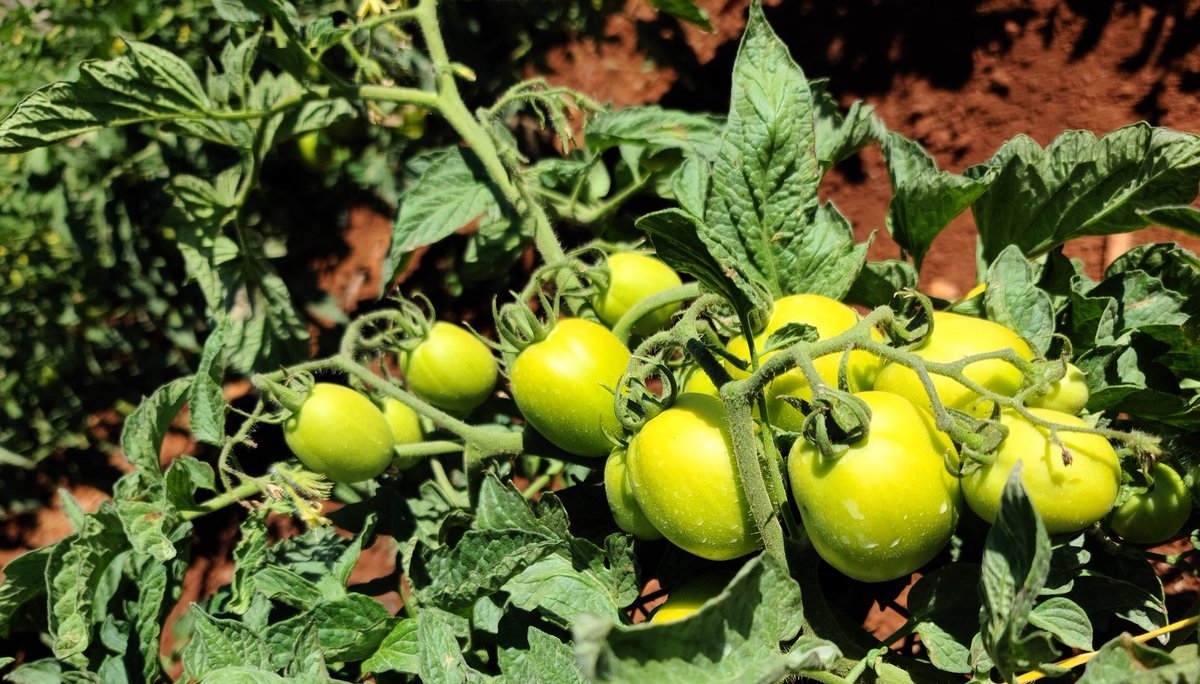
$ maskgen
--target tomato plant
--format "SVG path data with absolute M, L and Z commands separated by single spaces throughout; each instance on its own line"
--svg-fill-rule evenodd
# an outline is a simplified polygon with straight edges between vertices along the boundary
M 432 325 L 425 337 L 414 347 L 400 357 L 400 366 L 413 392 L 440 408 L 460 413 L 467 413 L 485 401 L 491 394 L 498 378 L 498 365 L 490 349 L 466 329 L 451 323 L 439 321 Z
M 634 497 L 648 520 L 669 541 L 692 554 L 712 560 L 726 560 L 745 555 L 760 547 L 745 497 L 739 488 L 721 401 L 707 395 L 684 393 L 673 406 L 647 422 L 630 444 L 627 459 L 628 476 Z
M 270 0 L 180 6 L 167 16 L 145 0 L 68 7 L 49 1 L 15 4 L 0 31 L 0 54 L 29 56 L 30 69 L 0 75 L 22 93 L 0 121 L 0 231 L 0 313 L 19 311 L 19 325 L 0 325 L 0 392 L 7 417 L 40 416 L 28 430 L 0 427 L 0 463 L 28 467 L 48 449 L 9 454 L 9 444 L 55 444 L 56 410 L 85 406 L 62 392 L 71 348 L 94 375 L 132 364 L 156 390 L 140 403 L 93 414 L 97 435 L 123 419 L 121 478 L 91 505 L 60 493 L 64 537 L 12 559 L 0 587 L 0 632 L 16 646 L 0 663 L 11 681 L 692 681 L 1032 681 L 1048 674 L 1096 682 L 1195 679 L 1194 609 L 1168 597 L 1155 573 L 1197 574 L 1196 525 L 1183 484 L 1194 484 L 1200 391 L 1194 329 L 1200 310 L 1200 257 L 1174 244 L 1138 245 L 1098 273 L 1067 257 L 1066 242 L 1160 225 L 1197 232 L 1200 136 L 1140 123 L 1101 135 L 1071 130 L 1043 146 L 1021 135 L 955 174 L 860 102 L 843 109 L 824 80 L 809 80 L 754 2 L 733 66 L 728 112 L 716 115 L 651 105 L 615 108 L 539 78 L 520 81 L 547 35 L 587 35 L 616 4 L 550 3 L 534 14 L 497 2 L 448 10 L 439 0 L 345 6 Z M 884 222 L 899 257 L 869 261 L 867 234 L 825 198 L 824 174 L 869 146 L 877 146 L 891 193 Z M 925 257 L 941 230 L 967 211 L 977 232 L 977 288 L 955 302 L 916 290 L 942 277 Z M 327 271 L 304 237 L 345 215 L 353 258 Z M 860 629 L 869 603 L 893 607 L 905 622 L 878 639 Z M 339 173 L 294 174 L 296 160 L 331 140 Z M 377 253 L 363 237 L 360 201 L 390 213 Z M 91 298 L 77 265 L 93 248 L 111 296 Z M 709 28 L 707 13 L 688 1 L 649 3 L 671 18 Z M 110 325 L 164 332 L 175 348 L 170 358 L 153 358 L 163 339 L 109 336 Z M 61 64 L 37 52 L 76 39 L 88 49 Z M 96 7 L 111 23 L 71 21 L 78 35 L 53 24 Z M 194 592 L 198 567 L 208 567 L 227 584 Z M 62 474 L 24 471 L 4 491 Z M 645 246 L 595 263 L 618 240 Z M 338 291 L 314 295 L 313 267 Z M 168 621 L 180 596 L 194 597 L 183 619 Z M 649 628 L 633 624 L 666 595 Z M 39 89 L 44 72 L 73 78 Z M 158 275 L 126 289 L 129 272 Z
M 1170 540 L 1178 534 L 1192 512 L 1192 499 L 1179 473 L 1165 463 L 1157 463 L 1149 470 L 1154 480 L 1149 490 L 1132 495 L 1112 511 L 1109 527 L 1125 540 L 1140 544 L 1153 544 Z
M 995 461 L 964 477 L 962 483 L 964 496 L 971 509 L 987 521 L 994 521 L 999 508 L 1003 488 L 1010 472 L 1018 461 L 1022 464 L 1021 478 L 1030 498 L 1050 533 L 1078 532 L 1103 518 L 1113 507 L 1120 482 L 1120 467 L 1115 449 L 1103 436 L 1079 432 L 1059 432 L 1056 439 L 1051 437 L 1047 428 L 1011 412 L 1001 415 L 1001 423 L 1010 430 L 997 452 Z M 1087 428 L 1087 424 L 1077 417 L 1048 409 L 1031 409 L 1030 414 L 1036 419 L 1049 423 Z
M 520 352 L 508 371 L 513 397 L 526 420 L 553 444 L 572 454 L 595 457 L 609 454 L 613 445 L 610 437 L 622 431 L 613 410 L 614 398 L 612 392 L 629 362 L 629 351 L 610 331 L 599 324 L 585 319 L 559 319 L 544 338 Z
M 813 544 L 822 557 L 841 572 L 861 581 L 884 581 L 911 574 L 945 547 L 956 527 L 961 501 L 959 482 L 949 469 L 957 466 L 957 454 L 948 437 L 934 426 L 933 417 L 901 396 L 876 391 L 857 394 L 872 410 L 868 436 L 854 443 L 835 459 L 827 459 L 808 441 L 798 440 L 789 456 L 788 471 L 797 506 Z
M 357 482 L 373 478 L 381 474 L 391 462 L 394 439 L 389 420 L 368 398 L 349 388 L 327 383 L 317 383 L 310 389 L 303 402 L 285 424 L 284 436 L 289 447 L 306 466 L 336 482 Z

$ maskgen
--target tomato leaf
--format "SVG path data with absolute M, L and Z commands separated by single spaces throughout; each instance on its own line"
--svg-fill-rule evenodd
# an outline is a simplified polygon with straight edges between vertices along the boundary
M 457 638 L 460 634 L 465 636 L 469 627 L 465 619 L 433 607 L 423 607 L 418 618 L 417 635 L 419 647 L 420 680 L 432 684 L 448 684 L 476 680 L 481 678 L 479 673 L 468 665 L 463 657 L 464 649 L 460 646 Z
M 980 586 L 983 608 L 981 615 L 982 642 L 996 667 L 1007 677 L 1008 673 L 1035 668 L 1053 658 L 1055 654 L 1046 632 L 1025 633 L 1037 597 L 1049 574 L 1051 555 L 1050 543 L 1044 525 L 1025 492 L 1021 479 L 1021 465 L 1019 461 L 1010 474 L 1003 492 L 997 517 L 985 541 Z
M 1080 684 L 1121 684 L 1132 681 L 1149 683 L 1156 682 L 1166 683 L 1191 680 L 1200 670 L 1200 664 L 1196 660 L 1177 662 L 1166 651 L 1134 641 L 1131 635 L 1122 634 L 1103 645 L 1088 664 L 1079 680 Z
M 980 179 L 992 173 L 996 177 L 972 207 L 979 233 L 980 255 L 989 263 L 1009 244 L 1017 244 L 1025 254 L 1037 255 L 1078 236 L 1127 232 L 1147 226 L 1150 221 L 1138 211 L 1169 205 L 1190 203 L 1196 196 L 1200 173 L 1200 137 L 1139 123 L 1119 129 L 1099 139 L 1088 131 L 1071 131 L 1061 134 L 1045 150 L 1029 138 L 1021 135 L 1005 143 L 988 162 L 966 169 L 965 176 Z
M 1092 650 L 1093 629 L 1087 613 L 1076 603 L 1065 597 L 1056 596 L 1039 603 L 1028 616 L 1030 624 L 1047 631 L 1064 644 L 1070 647 L 1085 650 Z
M 712 31 L 713 28 L 709 20 L 708 13 L 693 0 L 649 0 L 650 4 L 658 10 L 693 24 L 706 31 Z
M 487 274 L 505 270 L 526 239 L 519 220 L 512 214 L 500 190 L 491 182 L 474 153 L 465 148 L 449 147 L 431 153 L 431 161 L 418 178 L 402 193 L 382 276 L 385 292 L 399 274 L 405 258 L 419 247 L 435 243 L 457 232 L 467 232 L 471 234 L 467 259 L 468 263 L 477 263 L 488 255 L 508 258 L 487 265 Z
M 8 563 L 4 568 L 4 579 L 0 586 L 0 636 L 7 637 L 12 627 L 11 621 L 19 609 L 30 601 L 44 595 L 47 590 L 46 568 L 57 543 L 21 554 Z
M 270 654 L 267 644 L 255 633 L 246 626 L 236 621 L 216 618 L 208 614 L 199 605 L 193 604 L 190 613 L 194 622 L 193 635 L 183 653 L 184 674 L 200 681 L 214 671 L 226 666 L 245 666 L 263 669 L 270 669 Z
M 747 563 L 721 594 L 685 620 L 661 624 L 621 625 L 617 620 L 584 615 L 575 620 L 573 631 L 577 657 L 586 678 L 595 681 L 686 681 L 701 684 L 708 682 L 774 682 L 787 673 L 803 670 L 828 669 L 841 653 L 832 643 L 818 640 L 803 641 L 795 657 L 780 652 L 779 643 L 794 640 L 804 622 L 799 585 L 773 557 L 763 553 Z
M 1000 253 L 987 270 L 987 288 L 984 293 L 984 303 L 988 318 L 1018 332 L 1035 349 L 1043 355 L 1048 352 L 1055 329 L 1055 318 L 1050 296 L 1035 284 L 1033 268 L 1016 246 L 1010 246 Z
M 587 149 L 597 153 L 617 146 L 628 145 L 648 148 L 652 150 L 673 149 L 686 150 L 706 158 L 715 158 L 721 137 L 721 122 L 717 117 L 648 105 L 637 107 L 628 107 L 600 113 L 588 123 L 585 130 Z
M 499 650 L 498 654 L 501 673 L 510 681 L 547 681 L 582 684 L 587 681 L 580 672 L 572 646 L 531 625 L 527 631 L 525 648 L 510 647 Z
M 198 440 L 209 444 L 222 445 L 225 438 L 225 417 L 226 405 L 222 390 L 222 384 L 224 377 L 224 366 L 223 353 L 225 345 L 225 336 L 230 324 L 229 319 L 222 318 L 210 335 L 206 342 L 194 382 L 189 392 L 190 428 Z
M 292 658 L 292 647 L 310 626 L 314 624 L 321 653 L 327 662 L 349 662 L 361 660 L 372 655 L 392 629 L 396 619 L 375 599 L 361 594 L 351 593 L 335 600 L 319 603 L 310 610 L 289 619 L 272 623 L 263 635 L 272 656 L 272 667 L 279 669 L 286 667 Z
M 420 647 L 418 639 L 418 629 L 419 619 L 401 619 L 383 639 L 375 653 L 362 662 L 362 671 L 375 673 L 386 672 L 400 672 L 412 674 L 420 674 Z
M 868 261 L 856 278 L 845 298 L 845 301 L 871 308 L 890 304 L 896 293 L 906 289 L 917 288 L 918 276 L 914 267 L 906 261 L 890 259 L 882 261 Z
M 712 181 L 698 233 L 722 271 L 734 270 L 748 280 L 763 284 L 773 297 L 797 293 L 814 293 L 840 299 L 849 288 L 865 259 L 865 245 L 856 246 L 849 224 L 831 206 L 821 207 L 816 192 L 821 173 L 817 157 L 812 94 L 803 74 L 765 20 L 761 7 L 755 3 L 735 61 L 731 105 L 718 154 L 712 165 Z
M 238 614 L 243 614 L 248 610 L 255 591 L 255 574 L 266 565 L 268 555 L 266 519 L 266 510 L 259 510 L 253 512 L 244 519 L 239 527 L 240 539 L 233 551 L 234 569 L 230 590 L 232 595 L 225 606 L 226 610 Z
M 879 140 L 885 130 L 883 124 L 875 114 L 872 106 L 859 101 L 854 102 L 843 116 L 835 99 L 828 91 L 828 79 L 812 79 L 808 81 L 813 100 L 816 147 L 816 153 L 823 173 L 839 162 L 853 155 L 871 143 Z
M 1151 224 L 1165 226 L 1193 236 L 1200 236 L 1200 210 L 1190 205 L 1169 205 L 1147 209 L 1141 209 L 1137 210 L 1138 215 L 1142 217 Z

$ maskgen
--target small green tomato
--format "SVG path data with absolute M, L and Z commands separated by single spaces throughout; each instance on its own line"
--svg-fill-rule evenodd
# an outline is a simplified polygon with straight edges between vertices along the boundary
M 392 431 L 395 445 L 403 445 L 421 442 L 424 438 L 419 416 L 415 411 L 394 398 L 388 397 L 383 401 L 383 413 Z M 399 469 L 408 469 L 420 463 L 425 457 L 416 455 L 403 457 L 396 456 L 393 461 Z

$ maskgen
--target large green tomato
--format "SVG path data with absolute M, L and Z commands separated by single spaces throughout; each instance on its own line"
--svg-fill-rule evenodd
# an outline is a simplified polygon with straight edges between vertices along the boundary
M 421 442 L 424 438 L 419 416 L 415 411 L 394 398 L 388 397 L 383 400 L 383 413 L 388 423 L 393 435 L 395 445 L 411 444 Z M 417 455 L 404 457 L 396 456 L 394 461 L 399 469 L 408 469 L 422 462 L 425 457 Z
M 306 467 L 327 477 L 334 482 L 352 483 L 370 479 L 382 474 L 392 461 L 393 435 L 386 418 L 371 400 L 350 388 L 328 383 L 316 383 L 306 396 L 302 405 L 284 424 L 284 435 L 286 443 Z
M 1025 341 L 1015 332 L 997 323 L 977 318 L 939 311 L 934 313 L 934 330 L 914 353 L 929 361 L 950 363 L 972 355 L 1011 348 L 1024 359 L 1033 359 L 1033 353 Z M 965 376 L 992 392 L 1007 396 L 1015 395 L 1023 385 L 1024 377 L 1018 368 L 1001 359 L 988 359 L 969 364 L 964 370 Z M 873 388 L 903 396 L 919 406 L 931 409 L 931 402 L 916 372 L 907 366 L 886 362 L 879 372 Z M 990 402 L 979 402 L 979 395 L 953 379 L 931 373 L 931 379 L 940 399 L 947 407 L 985 417 L 991 413 Z
M 525 419 L 551 443 L 574 455 L 598 457 L 609 454 L 613 445 L 608 436 L 620 434 L 622 429 L 615 415 L 613 391 L 626 370 L 630 360 L 630 352 L 612 332 L 600 324 L 585 319 L 560 318 L 544 339 L 529 346 L 520 353 L 510 368 L 510 381 L 514 400 Z
M 1086 406 L 1089 398 L 1089 391 L 1086 376 L 1083 371 L 1073 364 L 1068 363 L 1066 372 L 1063 377 L 1051 385 L 1049 391 L 1045 394 L 1031 397 L 1026 401 L 1027 406 L 1054 410 L 1074 415 L 1078 415 Z
M 1181 477 L 1175 470 L 1163 463 L 1156 463 L 1151 470 L 1154 481 L 1153 488 L 1143 493 L 1133 495 L 1113 511 L 1109 524 L 1112 530 L 1128 541 L 1140 544 L 1155 544 L 1167 541 L 1176 536 L 1192 512 L 1192 499 Z
M 1042 518 L 1047 531 L 1052 534 L 1079 531 L 1102 519 L 1113 508 L 1120 481 L 1120 468 L 1117 455 L 1111 444 L 1100 435 L 1061 430 L 1056 434 L 1069 453 L 1069 464 L 1064 462 L 1063 448 L 1052 443 L 1046 429 L 1036 426 L 1017 413 L 1007 410 L 1001 413 L 1000 420 L 1010 431 L 999 447 L 995 460 L 964 477 L 962 483 L 964 496 L 971 509 L 988 522 L 994 522 L 999 508 L 1002 493 L 1011 470 L 1018 461 L 1022 462 L 1022 481 L 1031 502 Z M 1035 409 L 1029 411 L 1040 419 L 1065 425 L 1086 427 L 1087 423 L 1075 416 L 1047 409 Z
M 946 469 L 945 454 L 958 458 L 950 439 L 936 428 L 931 414 L 897 395 L 871 391 L 856 394 L 868 404 L 872 414 L 868 436 L 854 444 L 836 459 L 826 459 L 814 445 L 802 438 L 794 443 L 788 462 L 788 472 L 794 498 L 811 541 L 821 557 L 844 574 L 861 581 L 876 582 L 906 576 L 931 560 L 949 541 L 957 523 L 961 500 L 959 480 Z
M 666 539 L 689 553 L 712 560 L 728 560 L 750 553 L 761 546 L 745 495 L 740 487 L 723 404 L 712 396 L 700 394 L 682 394 L 673 406 L 648 421 L 630 443 L 627 458 L 628 475 L 634 496 L 648 520 Z
M 489 347 L 464 328 L 449 322 L 437 321 L 416 347 L 400 356 L 400 364 L 406 380 L 414 393 L 438 408 L 461 414 L 467 413 L 485 401 L 492 394 L 499 372 L 498 364 Z
M 662 535 L 647 519 L 633 495 L 628 479 L 626 462 L 627 450 L 618 448 L 613 451 L 607 459 L 604 471 L 604 478 L 606 497 L 617 525 L 622 530 L 644 540 L 662 539 Z
M 682 282 L 678 274 L 663 262 L 651 256 L 632 252 L 622 252 L 609 255 L 606 262 L 611 275 L 608 286 L 593 298 L 593 305 L 597 314 L 604 323 L 612 327 L 634 306 L 643 300 L 662 291 L 680 286 Z M 647 336 L 665 327 L 671 317 L 681 307 L 677 302 L 662 307 L 641 318 L 631 330 L 637 336 Z
M 714 571 L 695 578 L 671 590 L 666 601 L 658 607 L 648 622 L 659 624 L 669 623 L 684 619 L 699 611 L 705 603 L 719 595 L 727 587 L 733 576 L 729 571 Z
M 815 327 L 821 339 L 833 337 L 853 327 L 859 320 L 858 314 L 848 306 L 830 298 L 811 294 L 800 294 L 784 297 L 776 301 L 767 326 L 754 337 L 756 348 L 762 350 L 770 335 L 790 323 L 806 323 Z M 766 389 L 768 412 L 773 425 L 791 431 L 801 431 L 804 415 L 785 401 L 775 398 L 784 394 L 811 401 L 812 393 L 809 384 L 801 369 L 796 368 L 776 378 Z M 851 392 L 871 389 L 879 369 L 879 358 L 864 351 L 855 350 L 850 353 L 848 380 Z M 837 387 L 839 366 L 843 354 L 831 354 L 812 360 L 818 374 L 830 386 Z M 749 346 L 744 335 L 731 339 L 725 349 L 737 357 L 749 361 Z M 748 373 L 727 362 L 727 368 L 734 379 L 747 378 Z M 772 355 L 773 351 L 759 355 L 761 361 Z

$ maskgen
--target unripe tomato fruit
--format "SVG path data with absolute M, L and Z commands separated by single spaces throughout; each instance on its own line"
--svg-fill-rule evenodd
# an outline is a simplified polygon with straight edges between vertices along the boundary
M 421 442 L 424 438 L 419 416 L 415 411 L 394 398 L 388 397 L 383 400 L 383 413 L 393 434 L 394 445 L 412 444 Z M 425 457 L 419 456 L 394 457 L 394 462 L 399 469 L 408 469 L 420 463 Z
M 708 375 L 698 366 L 691 366 L 685 370 L 682 376 L 680 393 L 696 393 L 705 394 L 720 398 L 719 390 Z
M 1012 348 L 1023 359 L 1033 359 L 1033 354 L 1027 343 L 1015 332 L 995 322 L 963 315 L 940 311 L 933 314 L 934 330 L 913 353 L 929 361 L 951 363 L 972 355 Z M 966 377 L 995 393 L 1007 396 L 1016 395 L 1025 378 L 1019 369 L 1003 359 L 986 359 L 969 364 L 963 371 Z M 879 372 L 874 388 L 903 396 L 918 406 L 931 410 L 931 402 L 916 372 L 907 366 L 895 363 L 885 363 Z M 990 402 L 980 402 L 977 394 L 952 378 L 930 373 L 939 398 L 945 406 L 985 418 L 991 411 Z
M 1052 384 L 1049 391 L 1043 395 L 1031 397 L 1026 401 L 1027 406 L 1032 407 L 1049 409 L 1074 415 L 1078 415 L 1086 407 L 1089 397 L 1089 391 L 1086 376 L 1083 371 L 1073 364 L 1068 363 L 1065 376 Z
M 868 404 L 872 415 L 868 434 L 836 459 L 826 459 L 814 445 L 802 438 L 794 443 L 787 463 L 792 492 L 811 541 L 822 558 L 844 574 L 861 581 L 876 582 L 906 576 L 931 560 L 949 541 L 957 523 L 961 500 L 959 480 L 945 468 L 945 454 L 958 458 L 949 437 L 936 429 L 932 415 L 898 395 L 870 391 L 855 394 Z
M 310 131 L 299 136 L 295 141 L 302 160 L 307 167 L 316 171 L 321 171 L 329 168 L 333 160 L 333 148 L 322 139 L 318 131 Z
M 727 571 L 715 571 L 697 577 L 671 590 L 666 601 L 658 607 L 648 622 L 659 624 L 669 623 L 684 619 L 699 611 L 705 603 L 719 595 L 728 585 L 733 576 Z
M 594 297 L 592 304 L 598 316 L 609 327 L 615 326 L 624 314 L 644 299 L 665 290 L 680 286 L 682 282 L 678 274 L 663 262 L 654 257 L 633 252 L 613 253 L 606 258 L 610 276 L 608 286 Z M 674 303 L 662 307 L 644 316 L 633 326 L 632 331 L 636 336 L 647 336 L 665 327 L 674 313 L 680 309 L 680 303 Z
M 523 417 L 551 443 L 574 455 L 598 457 L 609 454 L 613 446 L 607 434 L 619 435 L 622 429 L 615 415 L 613 389 L 617 386 L 629 363 L 631 353 L 612 332 L 600 324 L 585 319 L 560 318 L 544 339 L 529 346 L 518 355 L 509 372 L 513 397 Z
M 806 323 L 815 327 L 821 339 L 833 337 L 853 327 L 859 320 L 858 314 L 848 306 L 830 298 L 811 294 L 798 294 L 784 297 L 776 301 L 767 326 L 754 337 L 755 347 L 760 350 L 764 347 L 770 335 L 790 323 Z M 768 411 L 772 424 L 785 430 L 800 431 L 804 420 L 803 414 L 785 401 L 775 398 L 781 395 L 789 395 L 811 401 L 812 393 L 808 381 L 800 368 L 795 368 L 772 381 L 766 389 Z M 864 351 L 856 350 L 850 353 L 848 376 L 850 391 L 855 392 L 871 389 L 879 369 L 879 358 Z M 831 387 L 838 387 L 838 373 L 842 353 L 828 355 L 812 360 L 818 374 Z M 737 336 L 726 345 L 726 350 L 747 362 L 750 358 L 749 346 L 744 336 Z M 726 366 L 734 380 L 746 378 L 748 373 L 727 362 Z M 760 354 L 760 361 L 767 360 L 775 351 Z
M 740 486 L 723 404 L 717 398 L 701 394 L 682 394 L 674 405 L 648 421 L 629 444 L 627 460 L 628 475 L 634 496 L 648 520 L 667 540 L 689 553 L 712 560 L 729 560 L 749 553 L 762 546 L 746 498 Z
M 1153 488 L 1143 493 L 1133 495 L 1113 511 L 1110 521 L 1110 528 L 1127 541 L 1139 544 L 1155 544 L 1169 540 L 1177 535 L 1192 512 L 1192 499 L 1181 477 L 1175 470 L 1163 463 L 1156 463 L 1150 470 L 1154 480 Z
M 465 329 L 453 323 L 438 321 L 431 328 L 424 339 L 414 348 L 401 355 L 400 364 L 406 380 L 414 393 L 438 408 L 461 414 L 468 413 L 486 400 L 492 394 L 499 372 L 498 363 L 488 346 Z
M 317 383 L 310 390 L 300 408 L 284 423 L 285 442 L 306 467 L 327 477 L 334 482 L 352 483 L 374 478 L 384 472 L 392 460 L 393 436 L 386 418 L 371 400 L 350 388 L 328 383 Z
M 607 459 L 604 471 L 605 492 L 610 509 L 619 528 L 624 531 L 644 540 L 662 539 L 662 534 L 648 521 L 634 497 L 628 480 L 626 463 L 627 453 L 625 449 L 619 448 L 613 451 Z
M 1057 435 L 1069 453 L 1070 465 L 1064 463 L 1063 448 L 1050 442 L 1048 430 L 1031 423 L 1019 414 L 1007 410 L 1001 413 L 1000 420 L 1010 431 L 996 453 L 995 461 L 965 476 L 962 480 L 964 497 L 972 510 L 989 523 L 995 520 L 1006 481 L 1016 462 L 1022 461 L 1022 481 L 1031 502 L 1051 534 L 1079 531 L 1102 519 L 1113 508 L 1120 481 L 1120 469 L 1117 455 L 1111 444 L 1102 436 L 1058 429 Z M 1065 425 L 1087 427 L 1087 423 L 1077 417 L 1052 410 L 1034 408 L 1029 411 L 1040 419 Z

